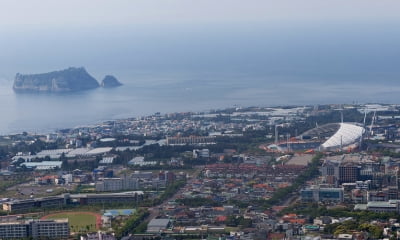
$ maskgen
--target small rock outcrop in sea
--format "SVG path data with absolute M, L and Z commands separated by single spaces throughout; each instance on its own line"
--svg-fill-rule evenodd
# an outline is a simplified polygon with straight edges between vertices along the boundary
M 117 87 L 122 85 L 123 84 L 119 82 L 114 76 L 110 75 L 106 75 L 102 81 L 100 85 L 105 88 L 110 88 Z
M 77 68 L 71 67 L 64 70 L 59 71 L 55 71 L 47 73 L 37 74 L 21 74 L 17 73 L 14 81 L 13 88 L 16 92 L 72 92 L 92 89 L 100 87 L 96 79 L 91 76 L 83 67 Z

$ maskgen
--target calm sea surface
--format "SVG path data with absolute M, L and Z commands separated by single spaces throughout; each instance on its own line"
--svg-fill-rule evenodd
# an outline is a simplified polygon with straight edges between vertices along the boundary
M 0 106 L 1 110 L 0 129 L 0 134 L 13 133 L 24 131 L 37 132 L 48 132 L 58 128 L 72 127 L 80 125 L 98 123 L 105 120 L 142 116 L 152 114 L 156 112 L 166 113 L 170 112 L 201 111 L 231 107 L 235 105 L 244 106 L 268 106 L 293 104 L 298 105 L 332 103 L 372 102 L 399 103 L 400 86 L 389 85 L 385 86 L 373 83 L 358 85 L 341 83 L 337 84 L 331 84 L 315 82 L 290 83 L 272 79 L 262 81 L 241 77 L 237 79 L 230 77 L 225 83 L 219 79 L 210 78 L 202 81 L 200 85 L 195 77 L 180 77 L 182 81 L 173 81 L 164 84 L 158 83 L 153 84 L 148 80 L 149 84 L 130 82 L 125 82 L 124 86 L 112 89 L 98 89 L 82 92 L 67 94 L 17 94 L 13 92 L 10 85 L 1 85 L 0 90 Z
M 0 134 L 28 131 L 33 132 L 48 132 L 56 129 L 96 123 L 106 120 L 140 116 L 161 112 L 203 111 L 231 107 L 235 105 L 244 106 L 305 105 L 310 104 L 367 102 L 400 103 L 400 32 L 396 24 L 342 24 L 330 25 L 313 23 L 309 25 L 280 24 L 275 26 L 253 25 L 159 27 L 155 29 L 129 27 L 104 29 L 53 29 L 0 32 Z M 90 74 L 99 80 L 107 74 L 114 74 L 125 86 L 112 89 L 101 89 L 69 94 L 15 94 L 12 89 L 12 81 L 16 73 L 38 73 L 64 69 L 71 66 L 84 66 Z

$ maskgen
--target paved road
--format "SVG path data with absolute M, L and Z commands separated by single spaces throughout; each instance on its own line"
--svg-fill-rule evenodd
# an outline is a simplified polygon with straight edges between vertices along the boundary
M 168 202 L 174 201 L 178 198 L 177 197 L 181 195 L 186 187 L 192 184 L 197 178 L 201 172 L 204 168 L 204 166 L 196 166 L 195 169 L 195 171 L 190 177 L 187 181 L 186 185 L 183 187 L 172 196 L 169 198 L 165 200 L 160 204 L 156 206 L 149 208 L 148 209 L 150 213 L 150 215 L 144 220 L 146 221 L 150 221 L 160 215 L 161 210 L 166 206 Z

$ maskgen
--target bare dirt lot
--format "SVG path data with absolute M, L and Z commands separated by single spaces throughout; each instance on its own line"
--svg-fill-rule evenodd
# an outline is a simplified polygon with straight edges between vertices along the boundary
M 294 165 L 298 165 L 305 166 L 309 163 L 310 163 L 314 155 L 308 154 L 295 154 L 290 160 L 285 163 L 287 164 Z

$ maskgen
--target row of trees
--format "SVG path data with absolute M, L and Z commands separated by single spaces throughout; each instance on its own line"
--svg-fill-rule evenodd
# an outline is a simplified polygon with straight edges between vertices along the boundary
M 357 221 L 351 220 L 341 223 L 337 223 L 326 225 L 324 228 L 324 232 L 327 233 L 336 235 L 350 233 L 355 231 L 359 231 L 367 233 L 369 238 L 374 239 L 381 239 L 383 236 L 383 232 L 382 227 L 368 223 L 360 223 Z
M 226 221 L 226 225 L 232 227 L 236 227 L 241 226 L 243 228 L 248 228 L 252 227 L 252 220 L 250 219 L 245 218 L 242 216 L 236 216 L 230 215 L 232 216 L 228 216 Z
M 320 164 L 320 159 L 322 158 L 322 154 L 316 154 L 318 155 L 314 156 L 310 164 L 309 164 L 307 169 L 303 172 L 294 180 L 292 185 L 284 188 L 278 189 L 273 195 L 270 199 L 264 201 L 262 204 L 265 208 L 269 208 L 271 206 L 279 203 L 283 200 L 288 198 L 289 195 L 299 190 L 300 187 L 304 185 L 306 181 L 310 180 L 315 177 L 318 176 L 319 172 L 318 168 Z
M 157 205 L 160 204 L 169 198 L 170 198 L 184 186 L 185 186 L 186 182 L 187 181 L 181 180 L 179 181 L 177 181 L 167 186 L 167 187 L 163 193 L 157 198 L 153 201 L 153 205 Z
M 115 234 L 117 238 L 118 239 L 129 234 L 138 231 L 136 230 L 140 225 L 142 229 L 143 228 L 143 224 L 141 225 L 146 218 L 150 214 L 148 210 L 146 209 L 139 209 L 136 213 L 131 216 L 119 226 L 114 226 L 113 229 L 115 230 Z
M 311 219 L 322 216 L 341 217 L 350 217 L 360 222 L 369 222 L 373 220 L 383 220 L 396 219 L 400 221 L 400 215 L 392 212 L 383 213 L 379 213 L 370 211 L 355 211 L 349 208 L 339 208 L 329 209 L 324 206 L 321 206 L 317 203 L 305 203 L 301 204 L 299 203 L 282 211 L 281 214 L 292 213 L 296 213 L 296 214 L 309 216 Z

